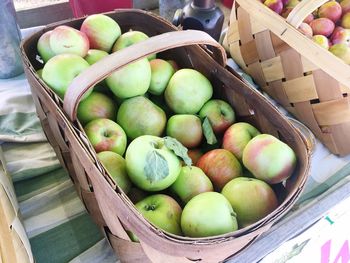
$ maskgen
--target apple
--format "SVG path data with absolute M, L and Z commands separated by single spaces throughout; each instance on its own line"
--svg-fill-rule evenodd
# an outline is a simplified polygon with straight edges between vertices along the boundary
M 322 5 L 318 10 L 318 16 L 321 18 L 327 18 L 331 20 L 335 23 L 337 23 L 340 18 L 342 14 L 342 10 L 341 6 L 338 2 L 334 1 L 329 1 Z
M 203 151 L 202 153 L 201 149 L 197 148 L 195 149 L 188 149 L 188 155 L 192 161 L 192 164 L 196 166 L 197 163 L 201 156 L 203 156 Z
M 234 123 L 235 119 L 235 113 L 231 106 L 226 102 L 222 100 L 216 99 L 215 99 L 207 101 L 202 108 L 199 113 L 200 118 L 203 119 L 206 117 L 208 118 L 210 122 L 213 129 L 214 133 L 218 134 L 222 134 L 230 125 Z
M 304 22 L 298 27 L 298 30 L 306 36 L 310 38 L 312 38 L 313 34 L 313 32 L 311 26 Z
M 56 55 L 61 54 L 73 54 L 77 55 L 81 57 L 85 57 L 90 47 L 88 38 L 84 33 L 71 27 L 62 25 L 57 27 L 51 32 L 50 41 L 50 46 L 52 50 Z
M 37 49 L 40 56 L 45 63 L 51 58 L 55 56 L 56 55 L 53 51 L 50 46 L 50 38 L 52 31 L 53 30 L 49 31 L 48 31 L 43 34 L 42 34 L 37 43 Z
M 236 158 L 241 161 L 242 157 L 243 151 L 248 142 L 254 137 L 260 134 L 260 132 L 253 126 L 248 123 L 243 122 L 239 122 L 232 125 L 228 128 L 224 134 L 223 139 L 223 148 L 233 153 Z
M 328 38 L 322 35 L 314 35 L 312 38 L 313 41 L 322 47 L 328 50 L 330 46 Z
M 87 17 L 83 22 L 81 26 L 80 31 L 85 33 L 89 39 L 91 48 L 96 49 L 102 50 L 106 52 L 110 52 L 114 43 L 119 38 L 121 34 L 121 30 L 117 22 L 111 18 L 105 15 L 101 14 L 95 14 Z
M 193 197 L 184 207 L 181 217 L 181 227 L 185 236 L 194 237 L 206 237 L 219 235 L 235 231 L 238 227 L 236 215 L 229 202 L 222 194 L 215 192 L 205 192 Z
M 116 153 L 122 156 L 125 152 L 127 141 L 126 135 L 124 131 L 118 124 L 111 120 L 107 119 L 95 119 L 88 123 L 84 128 L 84 130 L 90 142 L 97 153 L 104 151 L 111 151 Z
M 185 204 L 189 201 L 195 196 L 201 193 L 213 191 L 213 186 L 210 180 L 200 168 L 193 166 L 185 166 L 181 168 L 181 171 L 175 182 L 169 187 Z
M 172 65 L 168 62 L 164 60 L 160 59 L 154 59 L 150 61 L 151 71 L 152 72 L 150 86 L 148 90 L 151 94 L 157 95 L 161 95 L 164 91 L 167 86 L 170 79 L 174 73 L 175 71 Z
M 104 118 L 114 120 L 116 116 L 117 111 L 112 99 L 105 95 L 101 93 L 93 91 L 87 98 L 81 101 L 78 107 L 77 114 L 79 121 L 84 125 L 93 120 L 100 118 Z
M 329 37 L 332 33 L 335 27 L 335 25 L 333 21 L 327 18 L 317 18 L 310 22 L 310 24 L 309 24 L 311 27 L 314 35 L 323 35 L 327 37 Z
M 47 85 L 63 99 L 66 91 L 68 87 L 75 77 L 81 73 L 84 70 L 90 66 L 83 58 L 77 55 L 69 54 L 62 54 L 56 56 L 52 58 L 45 64 L 43 69 L 42 74 L 43 79 Z
M 115 183 L 123 190 L 125 194 L 128 194 L 130 190 L 132 185 L 126 171 L 126 166 L 124 158 L 122 157 L 118 154 L 114 152 L 108 151 L 98 152 L 97 156 Z
M 205 103 L 212 97 L 213 91 L 212 85 L 208 79 L 204 75 L 197 71 L 193 69 L 180 69 L 174 74 L 170 80 L 168 85 L 165 91 L 165 98 L 166 102 L 171 109 L 176 113 L 181 114 L 194 114 L 198 113 Z
M 345 63 L 350 65 L 350 48 L 347 44 L 343 43 L 339 43 L 341 44 L 335 44 L 330 47 L 329 50 L 332 53 L 336 56 L 343 60 Z
M 350 29 L 345 29 L 339 26 L 337 27 L 336 27 L 331 36 L 331 40 L 332 44 L 337 44 L 344 43 L 348 45 L 349 45 L 350 41 Z
M 130 178 L 133 183 L 140 188 L 147 191 L 160 191 L 165 189 L 175 182 L 181 170 L 181 162 L 174 152 L 167 147 L 165 139 L 156 136 L 145 135 L 138 137 L 130 142 L 125 155 L 127 171 Z
M 146 34 L 140 31 L 130 31 L 121 35 L 118 39 L 113 46 L 112 51 L 113 52 L 120 50 L 132 45 L 143 41 L 149 38 Z M 156 58 L 156 54 L 152 54 L 147 57 L 149 61 Z
M 162 194 L 156 194 L 147 197 L 134 205 L 137 209 L 143 216 L 145 218 L 154 225 L 164 231 L 177 235 L 182 235 L 180 223 L 181 218 L 182 210 L 178 203 L 174 199 L 169 196 Z
M 342 9 L 342 13 L 345 14 L 349 12 L 350 10 L 350 0 L 342 0 L 340 3 L 340 5 Z
M 193 148 L 197 147 L 201 143 L 203 136 L 201 120 L 197 116 L 193 115 L 185 114 L 177 114 L 179 115 L 174 115 L 170 117 L 167 123 L 166 130 L 167 135 L 172 137 L 176 139 L 183 144 L 186 148 Z
M 312 20 L 313 21 L 315 19 L 313 14 L 312 13 L 310 14 L 305 18 L 303 22 L 304 22 L 308 24 L 310 24 Z
M 204 154 L 198 161 L 197 166 L 203 170 L 203 171 L 209 178 L 212 182 L 215 190 L 220 191 L 224 187 L 226 183 L 233 179 L 237 177 L 242 176 L 242 168 L 239 162 L 233 154 L 227 150 L 223 149 L 214 149 Z
M 260 134 L 250 140 L 244 149 L 242 160 L 245 167 L 253 174 L 255 178 L 262 180 L 270 184 L 276 184 L 282 182 L 291 176 L 295 168 L 297 160 L 295 153 L 289 146 L 272 135 L 266 134 Z
M 281 14 L 283 9 L 283 4 L 282 0 L 267 0 L 264 2 L 264 6 L 265 5 L 278 14 Z
M 237 215 L 237 220 L 240 228 L 245 227 L 258 221 L 268 215 L 278 207 L 278 202 L 277 197 L 272 188 L 268 184 L 263 181 L 253 178 L 238 177 L 232 180 L 226 184 L 221 193 L 225 196 L 230 203 L 233 209 Z
M 93 49 L 89 49 L 91 50 L 88 50 L 87 55 L 83 58 L 91 65 L 95 63 L 105 57 L 108 56 L 108 53 L 102 50 Z
M 42 79 L 42 73 L 43 69 L 40 69 L 36 71 L 36 74 L 40 77 L 38 78 Z
M 158 136 L 162 135 L 166 125 L 166 116 L 163 110 L 148 99 L 142 96 L 139 96 L 125 100 L 120 106 L 117 115 L 117 121 L 123 128 L 130 139 L 134 139 L 142 135 L 151 135 Z
M 341 22 L 341 25 L 343 28 L 350 29 L 350 12 L 346 13 L 342 16 Z
M 167 62 L 171 64 L 175 72 L 179 70 L 179 67 L 176 61 L 174 60 L 167 60 Z
M 151 68 L 150 64 L 146 58 L 144 58 L 129 64 L 122 68 L 113 72 L 113 73 L 106 78 L 106 82 L 108 86 L 114 94 L 118 97 L 122 99 L 129 98 L 145 94 L 147 91 L 151 82 Z

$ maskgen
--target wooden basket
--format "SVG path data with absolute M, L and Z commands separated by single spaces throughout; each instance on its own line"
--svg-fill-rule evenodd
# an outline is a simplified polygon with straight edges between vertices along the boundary
M 25 40 L 22 45 L 22 53 L 26 72 L 37 106 L 39 116 L 45 114 L 42 120 L 48 119 L 47 135 L 55 130 L 51 140 L 60 154 L 67 154 L 62 159 L 74 159 L 74 165 L 66 165 L 76 183 L 80 184 L 83 179 L 96 198 L 99 210 L 106 225 L 106 236 L 117 253 L 122 262 L 191 262 L 201 260 L 201 262 L 217 262 L 225 259 L 246 247 L 262 233 L 270 228 L 273 223 L 290 209 L 302 190 L 309 172 L 310 160 L 310 153 L 306 142 L 297 129 L 290 124 L 261 94 L 250 88 L 240 79 L 232 74 L 223 67 L 225 63 L 225 54 L 217 42 L 201 31 L 163 32 L 176 30 L 173 26 L 158 17 L 141 11 L 123 10 L 107 14 L 118 22 L 124 32 L 130 29 L 140 30 L 153 37 L 147 40 L 112 54 L 90 67 L 75 79 L 67 91 L 64 104 L 39 78 L 35 72 L 41 66 L 35 61 L 36 52 L 35 47 L 38 39 L 42 33 L 53 28 L 51 26 Z M 298 156 L 298 163 L 295 173 L 283 184 L 276 185 L 275 189 L 280 199 L 280 205 L 276 210 L 256 223 L 238 231 L 219 236 L 206 238 L 189 238 L 172 235 L 157 228 L 142 217 L 130 200 L 108 175 L 99 161 L 80 124 L 76 118 L 76 110 L 80 99 L 87 90 L 115 70 L 127 64 L 157 52 L 161 58 L 176 60 L 181 68 L 195 68 L 208 77 L 214 87 L 215 97 L 222 98 L 234 106 L 237 117 L 240 121 L 246 121 L 254 125 L 263 132 L 273 134 L 291 146 Z M 125 229 L 130 230 L 139 237 L 140 243 L 132 243 Z M 83 19 L 63 23 L 79 29 Z M 213 49 L 202 48 L 196 44 L 211 44 Z M 76 180 L 79 175 L 85 178 Z
M 295 7 L 288 17 L 284 19 L 257 0 L 235 0 L 235 8 L 232 9 L 227 39 L 231 55 L 244 70 L 251 74 L 259 86 L 302 122 L 308 126 L 320 141 L 322 141 L 331 152 L 338 155 L 346 155 L 350 153 L 350 105 L 348 96 L 350 92 L 350 67 L 328 51 L 322 48 L 301 33 L 297 29 L 305 17 L 328 0 L 305 0 Z

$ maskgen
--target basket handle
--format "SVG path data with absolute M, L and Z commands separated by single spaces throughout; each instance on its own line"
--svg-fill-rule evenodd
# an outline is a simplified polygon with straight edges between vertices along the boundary
M 89 89 L 102 80 L 114 71 L 119 69 L 128 64 L 145 57 L 151 54 L 160 52 L 177 47 L 193 45 L 197 44 L 202 45 L 209 45 L 214 47 L 213 52 L 216 57 L 221 57 L 222 59 L 221 63 L 226 63 L 226 53 L 222 46 L 209 35 L 203 31 L 191 30 L 186 30 L 184 31 L 177 31 L 164 33 L 150 38 L 123 49 L 108 56 L 89 67 L 76 77 L 69 86 L 66 92 L 64 99 L 63 107 L 71 121 L 75 121 L 77 117 L 77 109 L 79 102 L 82 97 Z
M 293 9 L 286 19 L 286 21 L 292 25 L 293 27 L 298 28 L 305 18 L 310 14 L 316 9 L 325 3 L 329 1 L 330 0 L 303 0 L 296 6 Z
M 274 12 L 262 3 L 256 0 L 236 0 L 235 2 L 248 13 L 251 19 L 258 23 L 263 27 L 269 30 L 295 50 L 301 55 L 310 61 L 319 68 L 346 87 L 350 87 L 350 83 L 349 66 L 340 59 L 332 54 L 327 50 L 321 47 L 308 38 L 287 22 L 285 19 Z M 319 3 L 320 0 L 312 0 Z

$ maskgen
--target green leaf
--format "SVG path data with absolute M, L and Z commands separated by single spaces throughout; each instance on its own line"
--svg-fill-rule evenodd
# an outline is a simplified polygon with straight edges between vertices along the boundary
M 208 144 L 212 145 L 218 142 L 212 128 L 211 124 L 208 118 L 206 116 L 202 124 L 203 132 Z
M 169 169 L 168 164 L 165 158 L 155 150 L 153 150 L 148 153 L 146 157 L 146 163 L 144 167 L 144 171 L 147 179 L 150 183 L 161 181 L 169 175 Z
M 169 149 L 171 150 L 179 157 L 184 161 L 187 166 L 191 166 L 192 165 L 192 161 L 190 157 L 188 155 L 188 149 L 182 145 L 179 141 L 174 138 L 167 136 L 165 137 L 164 138 L 165 146 Z

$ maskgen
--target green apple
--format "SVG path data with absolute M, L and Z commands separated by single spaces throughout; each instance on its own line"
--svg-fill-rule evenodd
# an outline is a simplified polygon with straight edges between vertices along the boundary
M 171 64 L 175 72 L 179 70 L 179 67 L 176 61 L 174 60 L 167 60 L 167 62 Z
M 143 135 L 133 140 L 128 147 L 125 155 L 127 171 L 130 178 L 133 183 L 140 188 L 147 191 L 160 191 L 165 189 L 175 182 L 181 170 L 181 162 L 174 152 L 168 148 L 164 139 L 159 137 L 147 135 Z
M 36 71 L 36 72 L 40 79 L 42 79 L 42 73 L 43 69 L 40 69 Z
M 229 126 L 234 123 L 235 119 L 235 113 L 231 106 L 226 102 L 222 100 L 216 99 L 212 99 L 214 100 L 210 100 L 204 104 L 199 113 L 200 118 L 203 119 L 206 117 L 209 119 L 210 123 L 215 134 L 220 134 L 224 133 Z
M 168 62 L 164 60 L 160 59 L 154 59 L 150 61 L 150 64 L 152 73 L 150 86 L 148 91 L 152 94 L 159 95 L 161 95 L 164 91 L 168 84 L 170 79 L 175 72 L 175 71 L 171 64 Z
M 148 60 L 145 58 L 129 64 L 122 68 L 114 72 L 106 78 L 106 82 L 108 86 L 114 94 L 118 97 L 122 99 L 129 98 L 145 94 L 149 87 L 151 80 L 151 68 Z
M 89 140 L 97 153 L 104 151 L 111 151 L 116 153 L 122 156 L 125 152 L 127 141 L 126 135 L 124 131 L 118 124 L 111 120 L 107 119 L 95 119 L 88 123 L 84 128 L 86 134 Z
M 272 188 L 268 184 L 263 181 L 257 179 L 251 178 L 240 177 L 232 180 L 226 184 L 221 193 L 225 196 L 230 203 L 233 209 L 236 213 L 238 222 L 240 228 L 247 226 L 256 222 L 268 215 L 278 207 L 278 202 L 277 197 Z
M 166 101 L 169 106 L 175 113 L 182 114 L 194 114 L 198 113 L 205 103 L 212 97 L 213 91 L 212 85 L 208 79 L 204 75 L 197 71 L 193 69 L 180 69 L 174 74 L 170 80 L 168 85 L 165 91 L 165 97 Z
M 266 134 L 260 134 L 250 140 L 244 149 L 242 160 L 244 165 L 256 178 L 264 181 L 270 184 L 274 184 L 281 183 L 292 175 L 296 165 L 297 159 L 293 150 L 289 146 L 272 135 Z
M 156 194 L 150 196 L 139 202 L 135 205 L 138 211 L 149 221 L 154 225 L 164 231 L 177 235 L 182 235 L 180 224 L 182 210 L 178 203 L 174 199 L 169 196 L 162 194 Z
M 185 166 L 181 168 L 181 171 L 175 182 L 169 187 L 175 194 L 179 196 L 181 200 L 185 203 L 189 201 L 195 196 L 201 193 L 213 191 L 213 186 L 210 180 L 200 168 L 193 166 Z
M 260 134 L 260 132 L 253 126 L 248 123 L 240 122 L 232 125 L 228 128 L 224 134 L 223 139 L 223 148 L 229 151 L 234 154 L 237 159 L 241 161 L 242 159 L 243 151 L 245 147 L 251 139 Z
M 124 158 L 122 157 L 118 154 L 114 152 L 108 151 L 98 152 L 97 156 L 115 183 L 123 190 L 125 194 L 128 194 L 130 190 L 132 185 L 126 171 L 126 166 Z
M 47 85 L 63 99 L 66 91 L 68 87 L 75 77 L 77 76 L 84 70 L 90 66 L 83 58 L 77 55 L 69 54 L 62 54 L 54 57 L 49 60 L 44 66 L 42 74 L 43 79 Z
M 91 50 L 88 50 L 87 55 L 83 58 L 91 65 L 95 63 L 105 57 L 108 56 L 108 53 L 102 50 L 93 49 L 89 49 Z
M 221 191 L 224 186 L 231 180 L 237 177 L 242 176 L 242 168 L 239 162 L 232 153 L 224 149 L 214 149 L 204 154 L 197 162 L 197 166 L 203 170 L 203 171 L 209 178 L 212 182 L 216 191 Z
M 201 143 L 203 135 L 202 128 L 201 120 L 197 116 L 188 114 L 180 114 L 171 116 L 167 122 L 166 131 L 167 135 L 177 139 L 180 142 L 187 148 L 193 148 L 197 147 Z
M 120 50 L 132 45 L 143 41 L 149 38 L 145 33 L 138 31 L 128 31 L 130 32 L 123 33 L 117 40 L 113 46 L 112 51 L 113 52 Z M 152 54 L 147 57 L 149 61 L 156 58 L 156 54 Z
M 101 14 L 95 14 L 87 17 L 83 22 L 80 31 L 85 33 L 89 39 L 91 48 L 96 49 L 102 50 L 106 52 L 110 52 L 114 43 L 119 38 L 121 34 L 121 30 L 117 22 L 111 18 L 105 15 Z
M 71 27 L 62 25 L 64 26 L 59 26 L 54 29 L 51 34 L 50 39 L 50 46 L 52 50 L 56 55 L 61 54 L 73 54 L 77 55 L 81 57 L 85 57 L 89 49 L 89 41 L 86 35 L 82 32 Z
M 148 99 L 142 96 L 138 96 L 125 100 L 120 106 L 117 115 L 117 121 L 123 128 L 130 139 L 134 139 L 142 135 L 149 135 L 160 136 L 162 135 L 166 125 L 166 116 L 163 110 L 153 103 Z
M 193 197 L 186 205 L 183 210 L 181 217 L 181 227 L 185 236 L 194 237 L 206 237 L 219 235 L 232 232 L 238 229 L 236 215 L 227 199 L 222 194 L 215 192 L 205 192 Z
M 105 95 L 101 93 L 93 91 L 88 97 L 80 102 L 78 107 L 77 114 L 79 121 L 84 125 L 93 120 L 100 118 L 104 118 L 114 120 L 116 116 L 117 110 L 115 105 L 112 99 Z
M 37 43 L 37 49 L 40 56 L 45 63 L 51 58 L 55 56 L 56 55 L 53 51 L 50 46 L 50 38 L 52 31 L 53 30 L 49 31 L 48 31 L 41 35 Z

